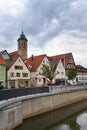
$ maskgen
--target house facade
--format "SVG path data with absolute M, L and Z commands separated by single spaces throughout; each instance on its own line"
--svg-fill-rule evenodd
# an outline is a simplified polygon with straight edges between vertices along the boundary
M 50 62 L 52 63 L 53 61 L 54 64 L 58 64 L 57 65 L 58 72 L 56 73 L 58 73 L 55 78 L 55 81 L 57 78 L 57 81 L 61 82 L 59 83 L 63 82 L 61 83 L 67 82 L 72 83 L 72 81 L 68 80 L 67 74 L 70 68 L 76 68 L 74 59 L 72 53 L 67 53 L 63 54 L 57 55 L 49 57 L 48 57 Z
M 7 82 L 8 88 L 19 88 L 26 87 L 24 88 L 30 87 L 30 71 L 29 70 L 23 61 L 23 59 L 19 56 L 15 56 L 17 57 L 11 57 L 11 61 L 7 63 Z
M 87 68 L 84 68 L 84 67 L 80 65 L 76 65 L 77 71 L 76 82 L 83 83 L 87 83 Z
M 43 54 L 44 55 L 33 56 L 33 55 L 29 58 L 28 59 L 27 58 L 26 65 L 30 67 L 30 78 L 31 86 L 36 87 L 43 86 L 47 84 L 48 84 L 49 80 L 44 76 L 42 76 L 39 74 L 41 71 L 42 65 L 44 64 L 49 65 L 50 63 L 47 57 L 47 55 Z
M 65 68 L 64 67 L 61 59 L 60 59 L 57 64 L 56 70 L 55 71 L 55 75 L 53 79 L 55 84 L 65 84 L 65 79 L 66 81 L 65 77 L 66 78 Z
M 0 54 L 0 85 L 4 86 L 5 89 L 6 86 L 6 62 Z
M 56 69 L 55 74 L 53 79 L 53 83 L 57 83 L 56 82 L 59 84 L 65 84 L 65 82 L 73 83 L 71 82 L 73 81 L 68 80 L 67 74 L 70 68 L 76 68 L 74 60 L 72 53 L 68 53 L 64 54 L 53 56 L 50 57 L 45 54 L 46 55 L 42 55 L 34 56 L 33 55 L 29 58 L 28 58 L 26 62 L 27 66 L 31 67 L 30 68 L 31 74 L 30 73 L 30 78 L 31 86 L 42 86 L 48 84 L 49 80 L 47 79 L 46 78 L 46 77 L 39 75 L 39 73 L 41 70 L 42 64 L 51 65 L 55 65 L 56 67 Z

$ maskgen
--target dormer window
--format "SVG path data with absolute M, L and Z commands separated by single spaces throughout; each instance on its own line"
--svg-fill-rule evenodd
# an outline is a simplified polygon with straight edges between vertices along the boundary
M 10 58 L 7 52 L 5 50 L 2 55 L 2 57 L 6 60 L 10 59 Z

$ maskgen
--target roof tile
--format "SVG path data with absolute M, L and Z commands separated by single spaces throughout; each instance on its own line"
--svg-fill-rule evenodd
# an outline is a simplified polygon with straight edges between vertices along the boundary
M 36 71 L 36 70 L 39 66 L 46 55 L 47 54 L 42 54 L 44 55 L 33 56 L 33 55 L 29 58 L 27 59 L 26 64 L 28 67 L 30 65 L 31 66 L 31 70 L 29 71 L 34 71 L 32 72 Z
M 5 65 L 6 65 L 6 62 L 0 54 L 0 64 Z

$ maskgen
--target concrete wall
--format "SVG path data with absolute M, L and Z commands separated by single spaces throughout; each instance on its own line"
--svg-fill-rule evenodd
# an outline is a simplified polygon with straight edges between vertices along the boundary
M 29 118 L 36 115 L 44 113 L 48 111 L 49 111 L 66 106 L 83 100 L 87 100 L 87 90 L 82 90 L 84 91 L 78 91 L 70 93 L 54 94 L 56 93 L 40 94 L 27 96 L 21 97 L 15 99 L 9 100 L 4 103 L 0 104 L 0 130 L 10 130 L 14 128 L 22 123 L 23 119 Z
M 73 103 L 87 99 L 87 92 L 86 90 L 84 91 L 79 91 L 70 93 L 54 94 L 45 95 L 43 96 L 41 95 L 37 97 L 29 99 L 23 100 L 23 104 L 22 102 L 23 108 L 23 117 L 24 119 L 27 118 L 43 113 L 49 111 L 62 107 L 67 106 L 65 105 L 69 105 Z
M 3 107 L 3 108 L 0 112 L 0 130 L 10 130 L 16 127 L 21 124 L 23 119 L 22 114 L 22 103 L 20 102 L 16 102 L 18 103 L 13 103 L 6 106 L 7 107 Z

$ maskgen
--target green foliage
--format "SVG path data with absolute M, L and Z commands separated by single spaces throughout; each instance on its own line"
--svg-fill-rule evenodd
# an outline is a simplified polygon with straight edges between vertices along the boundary
M 54 65 L 49 65 L 43 64 L 41 70 L 40 75 L 42 75 L 49 79 L 51 82 L 55 74 L 56 66 Z
M 74 80 L 77 74 L 77 70 L 73 68 L 71 68 L 68 72 L 68 74 L 67 75 L 69 80 Z

